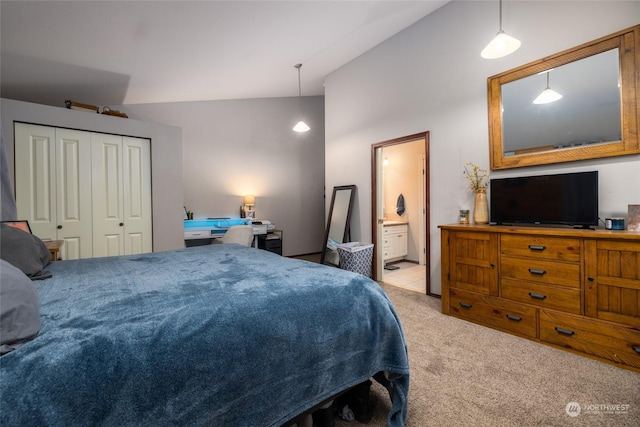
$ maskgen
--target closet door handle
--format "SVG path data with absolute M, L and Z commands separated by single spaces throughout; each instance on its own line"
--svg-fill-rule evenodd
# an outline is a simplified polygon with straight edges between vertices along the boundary
M 62 225 L 58 225 L 57 228 L 57 229 L 61 229 L 64 227 Z
M 538 300 L 542 300 L 546 299 L 547 296 L 543 294 L 541 294 L 530 292 L 529 294 L 531 298 L 538 299 Z
M 472 308 L 472 304 L 467 303 L 463 302 L 459 302 L 460 306 L 466 309 L 468 309 Z
M 522 320 L 522 318 L 518 316 L 509 314 L 506 315 L 506 316 L 508 320 L 516 321 L 518 322 Z
M 558 327 L 555 327 L 555 330 L 559 333 L 564 335 L 571 336 L 575 334 L 575 332 L 570 330 Z
M 532 269 L 531 268 L 527 270 L 532 274 L 538 275 L 542 275 L 546 274 L 546 270 Z
M 121 226 L 124 226 L 124 223 L 120 222 L 119 225 L 119 226 L 123 227 Z
M 546 246 L 540 245 L 528 245 L 528 246 L 530 250 L 539 251 L 544 251 L 546 248 Z

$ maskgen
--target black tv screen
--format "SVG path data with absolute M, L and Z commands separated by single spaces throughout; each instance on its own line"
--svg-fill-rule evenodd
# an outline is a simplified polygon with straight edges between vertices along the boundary
M 490 179 L 490 222 L 497 224 L 522 224 L 563 225 L 587 228 L 598 226 L 598 171 L 574 173 L 495 179 Z

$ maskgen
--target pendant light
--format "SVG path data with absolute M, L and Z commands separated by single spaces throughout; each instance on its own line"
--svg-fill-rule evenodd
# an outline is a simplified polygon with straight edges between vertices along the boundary
M 310 127 L 302 120 L 301 120 L 293 127 L 293 131 L 303 133 L 301 132 L 306 132 L 310 130 Z M 300 73 L 300 69 L 302 65 L 301 63 L 293 66 L 298 70 L 299 95 L 299 110 L 301 110 L 301 92 Z
M 520 47 L 521 43 L 520 41 L 506 34 L 502 29 L 502 0 L 500 0 L 500 4 L 499 8 L 500 12 L 500 24 L 499 31 L 492 41 L 481 51 L 481 56 L 486 59 L 496 59 L 510 54 L 516 51 Z
M 557 101 L 563 97 L 562 95 L 550 88 L 549 81 L 549 74 L 551 70 L 546 72 L 547 78 L 547 84 L 545 90 L 538 95 L 538 97 L 532 102 L 535 104 L 544 104 L 551 103 Z

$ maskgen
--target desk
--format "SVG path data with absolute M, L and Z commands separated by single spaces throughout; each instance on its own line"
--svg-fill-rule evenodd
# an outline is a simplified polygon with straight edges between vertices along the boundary
M 222 237 L 228 228 L 235 225 L 240 225 L 251 224 L 245 219 L 208 219 L 204 220 L 184 220 L 184 236 L 185 240 L 199 240 L 203 239 L 211 241 L 211 239 Z
M 254 223 L 249 219 L 208 219 L 204 220 L 184 220 L 184 232 L 185 246 L 188 247 L 211 244 L 216 239 L 222 238 L 228 228 L 237 225 L 252 225 L 253 228 L 254 240 L 253 246 L 257 248 L 259 245 L 259 237 L 266 237 L 269 232 L 274 230 L 268 230 L 267 224 Z
M 58 254 L 61 247 L 64 243 L 64 240 L 44 240 L 45 246 L 46 246 L 50 253 L 51 258 L 50 258 L 52 262 L 56 261 L 58 258 Z

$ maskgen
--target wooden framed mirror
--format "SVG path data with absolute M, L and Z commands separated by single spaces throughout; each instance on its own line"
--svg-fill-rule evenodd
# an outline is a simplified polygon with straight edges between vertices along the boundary
M 640 118 L 640 25 L 610 35 L 488 78 L 488 96 L 490 167 L 495 170 L 634 154 L 640 153 L 638 129 Z M 540 93 L 549 87 L 563 96 L 555 102 L 539 104 L 533 102 Z
M 338 244 L 345 243 L 350 241 L 350 222 L 354 201 L 356 189 L 356 185 L 334 186 L 327 223 L 325 232 L 321 254 L 321 264 L 327 264 L 337 266 L 339 265 L 339 258 L 337 248 Z

